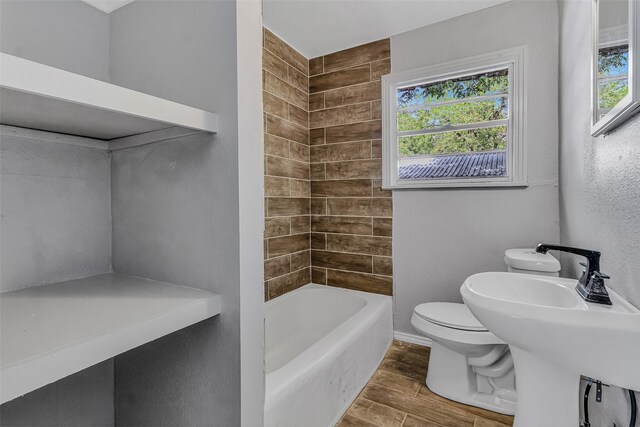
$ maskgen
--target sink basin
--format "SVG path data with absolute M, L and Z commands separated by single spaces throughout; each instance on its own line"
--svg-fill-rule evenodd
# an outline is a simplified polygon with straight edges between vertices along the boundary
M 580 307 L 582 300 L 574 290 L 575 281 L 570 281 L 572 286 L 568 287 L 555 280 L 540 280 L 538 276 L 510 273 L 483 273 L 470 277 L 467 282 L 469 290 L 478 294 L 478 295 L 509 302 L 531 305 L 563 308 Z M 514 281 L 514 276 L 518 276 L 518 280 Z
M 575 290 L 577 280 L 514 273 L 493 272 L 470 275 L 461 288 L 462 297 L 471 311 L 485 327 L 509 344 L 514 361 L 518 391 L 518 401 L 514 427 L 535 427 L 543 425 L 575 427 L 578 423 L 578 393 L 580 374 L 625 388 L 640 390 L 640 370 L 634 362 L 640 353 L 640 311 L 609 288 L 612 306 L 584 302 Z

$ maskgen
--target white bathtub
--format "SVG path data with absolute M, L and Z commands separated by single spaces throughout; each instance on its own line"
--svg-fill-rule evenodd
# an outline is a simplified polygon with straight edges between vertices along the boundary
M 327 427 L 335 424 L 376 370 L 393 338 L 391 297 L 368 293 L 310 284 L 266 303 L 266 382 L 265 427 Z

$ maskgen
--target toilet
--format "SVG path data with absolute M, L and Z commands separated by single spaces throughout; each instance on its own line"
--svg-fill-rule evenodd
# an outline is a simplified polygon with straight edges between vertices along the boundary
M 432 341 L 426 384 L 431 391 L 446 398 L 470 405 L 513 416 L 516 406 L 515 375 L 512 358 L 507 344 L 483 326 L 463 303 L 432 302 L 421 304 L 415 307 L 411 322 L 414 328 Z M 510 249 L 505 252 L 504 259 L 509 272 L 553 276 L 559 276 L 560 262 L 550 254 L 539 254 L 533 249 Z

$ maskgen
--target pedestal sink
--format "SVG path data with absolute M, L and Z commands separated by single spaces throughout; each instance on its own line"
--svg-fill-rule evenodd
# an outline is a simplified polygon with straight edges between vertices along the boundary
M 466 280 L 461 288 L 462 297 L 471 311 L 485 327 L 509 344 L 515 367 L 518 399 L 514 427 L 576 427 L 579 422 L 579 380 L 583 375 L 625 388 L 640 391 L 640 311 L 609 288 L 612 306 L 584 302 L 575 290 L 577 280 L 512 273 L 493 272 L 473 275 Z

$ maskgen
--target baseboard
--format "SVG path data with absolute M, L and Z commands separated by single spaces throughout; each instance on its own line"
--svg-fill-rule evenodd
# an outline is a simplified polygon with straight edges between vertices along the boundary
M 394 339 L 419 345 L 428 347 L 432 347 L 432 340 L 423 336 L 420 336 L 412 334 L 405 333 L 397 331 L 394 331 Z

